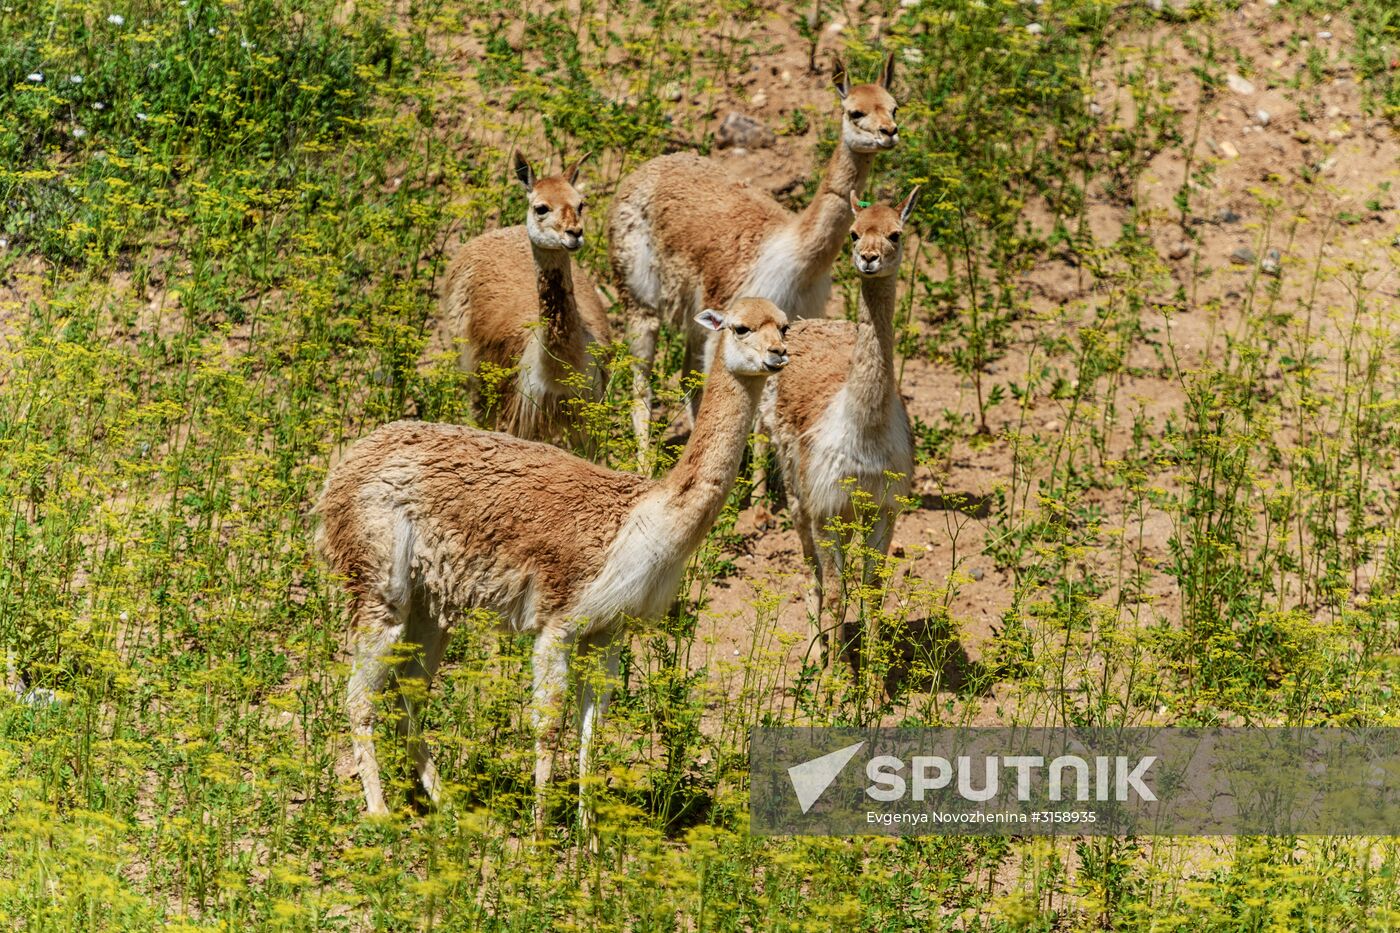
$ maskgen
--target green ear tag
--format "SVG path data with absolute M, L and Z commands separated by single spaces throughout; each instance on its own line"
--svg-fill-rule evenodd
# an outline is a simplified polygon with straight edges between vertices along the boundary
M 867 208 L 871 206 L 873 202 L 867 201 L 858 201 L 859 206 L 862 208 Z

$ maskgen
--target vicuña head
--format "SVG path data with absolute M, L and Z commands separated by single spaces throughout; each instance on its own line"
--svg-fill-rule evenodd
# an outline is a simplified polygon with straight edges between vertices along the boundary
M 869 153 L 892 149 L 898 143 L 897 103 L 890 92 L 894 71 L 894 56 L 892 52 L 886 59 L 877 82 L 851 87 L 848 72 L 840 60 L 836 59 L 832 82 L 843 101 L 842 139 L 844 144 L 854 152 Z
M 780 371 L 789 362 L 784 342 L 789 327 L 786 315 L 768 300 L 759 298 L 740 298 L 733 303 L 725 315 L 707 308 L 694 319 L 703 327 L 716 332 L 728 331 L 731 337 L 720 342 L 725 369 L 737 376 L 763 376 Z
M 896 274 L 902 257 L 902 235 L 904 227 L 917 202 L 920 187 L 916 186 L 897 207 L 880 202 L 863 208 L 854 190 L 850 194 L 850 201 L 854 216 L 851 232 L 853 262 L 858 272 L 864 277 L 883 277 Z
M 584 243 L 583 217 L 585 199 L 575 186 L 582 164 L 588 157 L 587 153 L 559 175 L 537 178 L 529 161 L 517 150 L 513 157 L 514 173 L 529 195 L 526 226 L 529 239 L 538 249 L 575 251 Z

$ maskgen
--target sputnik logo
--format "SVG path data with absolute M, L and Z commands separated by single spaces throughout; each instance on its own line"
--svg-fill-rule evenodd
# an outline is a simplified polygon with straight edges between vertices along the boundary
M 789 768 L 788 773 L 802 811 L 806 814 L 866 742 L 863 741 Z

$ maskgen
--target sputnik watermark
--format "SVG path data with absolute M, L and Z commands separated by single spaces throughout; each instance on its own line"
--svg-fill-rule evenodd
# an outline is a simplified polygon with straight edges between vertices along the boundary
M 1028 834 L 1400 834 L 1400 730 L 1170 729 L 1066 730 L 955 729 L 757 729 L 751 736 L 751 829 L 758 834 L 856 834 L 983 833 Z

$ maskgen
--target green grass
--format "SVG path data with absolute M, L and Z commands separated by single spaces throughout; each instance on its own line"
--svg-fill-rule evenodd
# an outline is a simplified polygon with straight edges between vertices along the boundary
M 1201 258 L 1185 282 L 1169 284 L 1148 232 L 1165 221 L 1189 231 L 1212 166 L 1193 164 L 1169 219 L 1139 207 L 1153 156 L 1192 145 L 1214 116 L 1173 108 L 1173 81 L 1214 89 L 1233 66 L 1210 39 L 1221 8 L 1198 4 L 1174 22 L 1194 58 L 1176 71 L 1147 13 L 1102 1 L 873 3 L 900 58 L 902 150 L 878 163 L 877 194 L 928 184 L 917 221 L 926 247 L 908 258 L 903 356 L 953 370 L 972 387 L 977 403 L 919 431 L 936 481 L 957 458 L 994 450 L 1008 460 L 985 521 L 952 511 L 937 544 L 958 554 L 947 579 L 921 579 L 894 557 L 863 604 L 892 643 L 910 618 L 943 633 L 921 647 L 905 689 L 881 690 L 882 655 L 863 679 L 785 666 L 796 635 L 776 625 L 781 595 L 763 587 L 744 616 L 747 645 L 710 645 L 700 618 L 715 581 L 733 573 L 739 493 L 693 566 L 683 608 L 633 641 L 601 745 L 600 853 L 578 849 L 569 834 L 574 787 L 560 782 L 554 834 L 531 842 L 527 650 L 477 617 L 462 621 L 425 722 L 452 793 L 441 811 L 368 821 L 345 759 L 343 594 L 312 554 L 308 510 L 337 445 L 403 414 L 466 422 L 462 377 L 433 343 L 434 287 L 451 244 L 523 210 L 504 158 L 517 142 L 543 158 L 593 150 L 589 266 L 605 271 L 596 219 L 623 173 L 673 143 L 709 148 L 708 106 L 768 49 L 753 25 L 770 14 L 741 3 L 531 4 L 523 16 L 493 0 L 412 4 L 137 3 L 127 7 L 17 1 L 0 14 L 0 262 L 0 645 L 28 687 L 57 691 L 57 704 L 0 701 L 0 916 L 18 929 L 234 929 L 1389 930 L 1400 916 L 1400 852 L 1386 839 L 761 839 L 747 835 L 746 732 L 758 723 L 1051 724 L 1394 724 L 1400 561 L 1396 500 L 1399 321 L 1377 283 L 1394 264 L 1290 255 L 1284 282 L 1252 273 L 1231 309 L 1196 300 L 1224 260 Z M 928 690 L 957 649 L 973 562 L 1008 573 L 1009 603 L 971 684 Z M 1375 107 L 1393 112 L 1395 19 L 1384 0 L 1345 5 L 1359 29 L 1355 56 Z M 609 395 L 586 414 L 598 458 L 628 467 L 626 372 L 617 350 Z M 1303 214 L 1332 211 L 1327 198 L 1279 185 L 1258 195 L 1258 244 L 1289 244 Z M 1048 307 L 1027 295 L 1023 275 L 1045 261 L 1072 262 L 1090 297 Z M 847 6 L 821 2 L 792 14 L 796 47 Z M 1086 93 L 1101 79 L 1126 89 L 1134 110 L 1093 114 Z M 1210 355 L 1179 344 L 1170 320 L 1215 320 Z M 871 71 L 881 52 L 864 28 L 843 32 L 855 72 Z M 1093 235 L 1090 205 L 1110 203 L 1127 219 L 1111 239 Z M 1149 515 L 1171 522 L 1164 554 L 1141 540 Z M 1184 400 L 1163 415 L 1142 394 L 1155 386 Z M 804 120 L 831 146 L 829 113 Z M 1288 17 L 1342 11 L 1316 0 Z M 1349 236 L 1339 210 L 1331 242 Z

